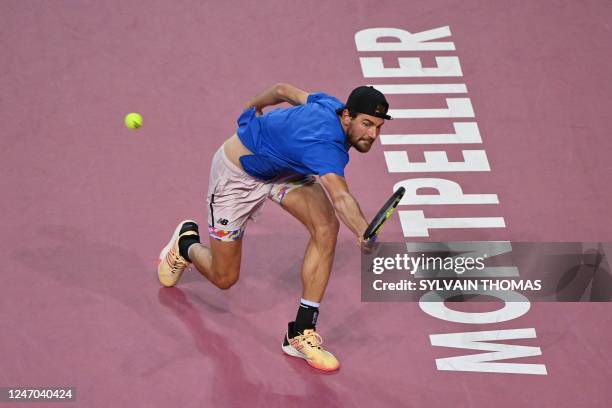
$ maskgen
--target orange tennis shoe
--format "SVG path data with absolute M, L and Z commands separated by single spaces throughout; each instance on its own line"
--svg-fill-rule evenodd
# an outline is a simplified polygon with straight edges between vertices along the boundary
M 157 270 L 160 283 L 164 286 L 169 287 L 175 286 L 184 271 L 190 264 L 185 258 L 180 255 L 178 243 L 180 237 L 188 235 L 199 235 L 196 229 L 188 229 L 181 234 L 180 232 L 186 223 L 192 223 L 196 225 L 195 221 L 189 220 L 183 220 L 176 228 L 170 240 L 160 253 L 158 266 Z
M 294 322 L 290 322 L 289 327 L 282 346 L 282 350 L 288 355 L 305 359 L 309 365 L 320 370 L 327 371 L 334 371 L 339 369 L 340 364 L 334 355 L 320 346 L 323 342 L 321 337 L 315 330 L 307 329 L 291 338 L 289 338 L 289 333 L 293 332 L 293 326 Z

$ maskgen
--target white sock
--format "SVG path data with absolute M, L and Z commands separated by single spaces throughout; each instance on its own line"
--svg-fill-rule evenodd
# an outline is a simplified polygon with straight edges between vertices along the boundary
M 319 308 L 320 305 L 321 304 L 316 302 L 307 300 L 303 298 L 301 298 L 300 303 L 305 305 L 307 306 L 316 307 L 314 308 Z
M 191 244 L 188 248 L 188 252 L 187 254 L 190 260 L 191 258 L 192 260 L 191 254 L 190 252 L 192 248 L 196 245 L 202 245 L 199 243 L 195 243 Z

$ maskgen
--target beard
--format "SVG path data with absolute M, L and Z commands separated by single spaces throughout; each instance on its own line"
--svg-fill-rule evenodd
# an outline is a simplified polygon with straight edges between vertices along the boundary
M 361 153 L 367 153 L 371 148 L 373 143 L 369 141 L 361 139 L 351 145 L 355 148 L 355 149 Z

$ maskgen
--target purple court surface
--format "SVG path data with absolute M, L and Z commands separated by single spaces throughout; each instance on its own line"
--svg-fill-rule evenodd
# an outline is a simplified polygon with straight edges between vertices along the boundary
M 393 117 L 368 155 L 352 152 L 346 180 L 369 218 L 397 183 L 432 178 L 447 180 L 488 202 L 457 203 L 416 200 L 418 195 L 435 195 L 436 189 L 419 187 L 386 224 L 380 240 L 392 242 L 482 241 L 559 242 L 612 242 L 611 203 L 612 2 L 548 0 L 507 2 L 478 0 L 249 2 L 175 1 L 34 1 L 4 0 L 0 2 L 1 250 L 3 284 L 0 290 L 0 387 L 75 387 L 76 402 L 34 403 L 30 406 L 81 407 L 607 407 L 612 406 L 612 308 L 609 302 L 531 303 L 528 312 L 508 321 L 460 323 L 426 313 L 417 302 L 361 302 L 360 253 L 349 230 L 342 226 L 331 280 L 322 304 L 318 330 L 343 366 L 337 373 L 321 374 L 300 360 L 283 355 L 280 345 L 287 321 L 293 319 L 301 293 L 299 270 L 308 235 L 299 223 L 270 201 L 246 233 L 240 282 L 228 291 L 220 291 L 191 269 L 174 289 L 161 288 L 156 277 L 157 257 L 180 219 L 191 218 L 206 224 L 206 193 L 211 159 L 218 146 L 235 131 L 235 120 L 250 97 L 276 82 L 287 82 L 309 91 L 324 91 L 344 100 L 353 87 L 364 84 L 378 85 L 390 101 Z M 439 335 L 493 332 L 472 349 L 434 344 Z M 497 351 L 496 345 L 519 353 L 485 358 L 472 372 L 458 357 Z M 143 114 L 145 126 L 135 131 L 124 128 L 123 116 L 131 111 Z M 425 165 L 441 161 L 442 170 Z M 29 406 L 12 401 L 0 406 Z

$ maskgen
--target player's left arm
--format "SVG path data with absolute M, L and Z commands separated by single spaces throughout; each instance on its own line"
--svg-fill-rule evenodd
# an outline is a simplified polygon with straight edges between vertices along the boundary
M 261 114 L 264 107 L 278 104 L 284 102 L 286 102 L 294 106 L 304 104 L 306 103 L 309 95 L 309 93 L 292 85 L 285 83 L 277 83 L 256 96 L 249 101 L 247 105 L 247 108 L 255 107 L 258 114 Z

